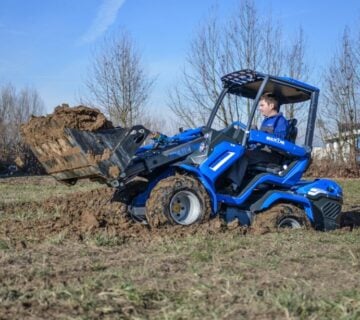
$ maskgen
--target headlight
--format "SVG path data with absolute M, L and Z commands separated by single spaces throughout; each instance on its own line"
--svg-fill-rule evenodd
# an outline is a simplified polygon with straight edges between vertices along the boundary
M 307 194 L 311 196 L 315 196 L 319 194 L 325 194 L 326 196 L 327 192 L 325 190 L 318 188 L 314 188 L 316 187 L 312 188 L 308 191 L 308 193 Z

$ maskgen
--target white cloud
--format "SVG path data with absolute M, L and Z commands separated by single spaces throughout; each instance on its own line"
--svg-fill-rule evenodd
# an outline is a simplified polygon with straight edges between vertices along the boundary
M 124 4 L 125 0 L 103 0 L 103 2 L 99 9 L 98 13 L 92 24 L 85 34 L 81 38 L 79 43 L 83 44 L 92 42 L 102 34 L 112 25 L 116 18 L 118 11 L 121 7 Z

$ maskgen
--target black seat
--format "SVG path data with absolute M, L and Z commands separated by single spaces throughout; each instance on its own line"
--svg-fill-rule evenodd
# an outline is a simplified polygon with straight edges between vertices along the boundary
M 285 139 L 286 140 L 290 142 L 295 143 L 297 136 L 298 130 L 296 126 L 298 121 L 296 120 L 298 119 L 293 118 L 288 120 L 288 126 L 287 133 Z
M 279 156 L 279 163 L 264 162 L 260 162 L 254 165 L 250 165 L 250 169 L 256 172 L 265 172 L 269 173 L 278 174 L 283 171 L 284 171 L 284 165 L 288 165 L 292 160 L 290 162 L 289 156 L 282 152 L 276 151 L 272 154 L 278 154 Z M 298 120 L 294 118 L 288 120 L 288 125 L 287 132 L 285 137 L 285 141 L 286 140 L 292 143 L 295 143 L 297 136 L 298 130 L 296 126 L 298 121 L 296 121 Z

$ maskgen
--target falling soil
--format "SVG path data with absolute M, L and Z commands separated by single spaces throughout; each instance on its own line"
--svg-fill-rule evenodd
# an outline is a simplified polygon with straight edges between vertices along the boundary
M 55 108 L 54 113 L 46 116 L 35 117 L 33 116 L 28 123 L 22 125 L 21 130 L 22 135 L 28 145 L 38 145 L 49 140 L 50 136 L 53 140 L 64 137 L 64 128 L 69 128 L 92 132 L 103 129 L 110 129 L 114 127 L 99 110 L 80 105 L 76 107 L 70 108 L 68 104 L 63 104 Z
M 111 156 L 112 153 L 110 149 L 109 148 L 105 148 L 103 152 L 104 153 L 98 154 L 93 154 L 92 152 L 88 152 L 87 157 L 86 155 L 88 162 L 94 165 L 95 165 L 100 162 L 105 161 L 103 160 L 108 160 Z
M 109 168 L 109 172 L 108 172 L 110 176 L 115 178 L 119 176 L 121 171 L 118 166 L 114 166 L 116 165 L 112 166 Z

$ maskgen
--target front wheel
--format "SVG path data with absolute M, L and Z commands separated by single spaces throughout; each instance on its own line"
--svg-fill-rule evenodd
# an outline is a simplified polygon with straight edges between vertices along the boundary
M 311 224 L 304 211 L 296 206 L 288 204 L 278 204 L 263 212 L 257 214 L 252 225 L 252 229 L 261 229 L 265 228 L 273 231 L 284 228 L 295 229 L 301 229 L 299 228 L 307 229 L 311 229 Z
M 191 225 L 196 223 L 200 223 L 209 219 L 211 211 L 210 199 L 207 192 L 201 183 L 194 177 L 183 175 L 175 175 L 162 180 L 155 186 L 151 193 L 149 198 L 146 203 L 146 217 L 148 222 L 151 227 L 159 227 L 166 224 Z

